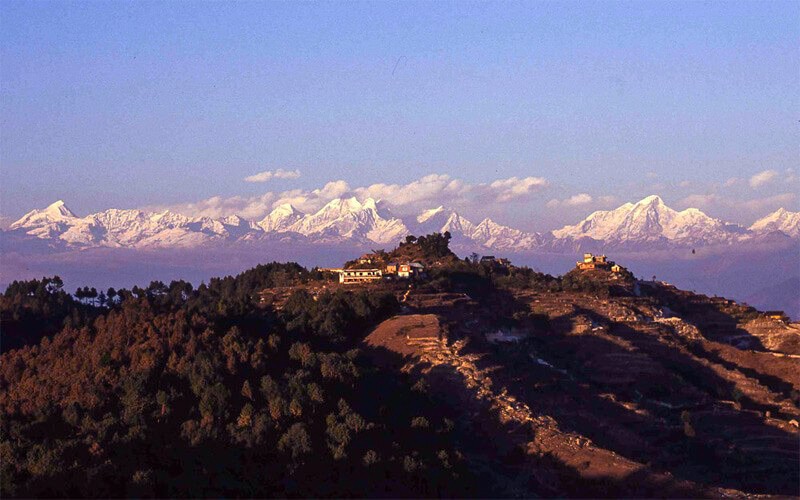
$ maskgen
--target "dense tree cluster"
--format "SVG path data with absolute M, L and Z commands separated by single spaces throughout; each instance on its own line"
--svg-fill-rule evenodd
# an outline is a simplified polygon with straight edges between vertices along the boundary
M 2 323 L 2 338 L 0 344 L 3 352 L 38 342 L 44 337 L 54 334 L 66 324 L 81 324 L 89 317 L 95 316 L 91 307 L 84 307 L 74 300 L 72 296 L 63 289 L 63 282 L 60 277 L 56 277 L 12 282 L 0 298 L 0 323 Z
M 257 292 L 263 287 L 295 284 L 314 279 L 313 274 L 294 264 L 271 264 L 197 287 L 180 281 L 106 293 L 104 302 L 70 298 L 57 279 L 11 284 L 4 298 L 11 312 L 61 319 L 62 331 L 35 344 L 5 353 L 0 361 L 0 491 L 3 496 L 391 496 L 475 495 L 482 491 L 458 449 L 452 418 L 397 373 L 378 369 L 358 346 L 369 328 L 395 310 L 396 302 L 392 295 L 340 292 L 314 296 L 297 290 L 280 311 L 258 305 Z M 63 323 L 74 314 L 85 314 L 80 321 Z
M 443 233 L 432 233 L 428 235 L 418 237 L 411 235 L 407 236 L 405 241 L 400 243 L 398 247 L 393 253 L 399 253 L 409 249 L 406 247 L 414 247 L 419 249 L 424 257 L 432 259 L 454 256 L 453 252 L 449 249 L 449 243 L 451 239 L 451 235 L 448 230 Z

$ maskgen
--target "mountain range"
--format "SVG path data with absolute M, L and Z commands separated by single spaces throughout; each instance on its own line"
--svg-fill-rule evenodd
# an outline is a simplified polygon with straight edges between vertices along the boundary
M 290 204 L 280 205 L 260 221 L 250 221 L 234 215 L 218 219 L 206 217 L 189 217 L 169 211 L 153 212 L 111 209 L 81 217 L 73 213 L 61 200 L 45 208 L 31 211 L 12 224 L 2 235 L 12 241 L 38 241 L 52 247 L 77 248 L 113 247 L 138 248 L 189 248 L 215 243 L 231 243 L 265 240 L 295 241 L 309 243 L 347 243 L 393 245 L 408 235 L 450 231 L 455 247 L 517 252 L 591 248 L 611 248 L 632 250 L 652 248 L 696 247 L 776 238 L 782 240 L 800 238 L 800 213 L 780 209 L 756 222 L 748 228 L 713 218 L 693 207 L 679 212 L 667 206 L 659 196 L 651 195 L 635 203 L 626 203 L 613 210 L 594 212 L 578 223 L 545 233 L 528 232 L 499 224 L 487 218 L 476 224 L 450 209 L 440 206 L 410 217 L 398 217 L 382 202 L 369 197 L 362 202 L 354 197 L 334 199 L 314 213 L 303 213 Z

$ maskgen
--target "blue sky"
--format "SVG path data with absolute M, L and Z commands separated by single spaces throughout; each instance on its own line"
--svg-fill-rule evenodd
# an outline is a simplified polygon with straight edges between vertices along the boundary
M 323 193 L 379 194 L 410 212 L 437 198 L 470 213 L 541 230 L 655 192 L 678 209 L 693 204 L 716 216 L 747 222 L 780 206 L 797 210 L 800 6 L 795 2 L 532 2 L 515 3 L 377 2 L 360 3 L 238 2 L 1 2 L 0 12 L 0 214 L 12 218 L 61 198 L 77 213 L 119 208 L 166 206 L 185 210 L 246 211 L 253 216 L 284 198 L 302 202 L 329 182 L 342 181 Z M 402 192 L 437 173 L 435 188 L 446 179 L 463 184 L 405 205 Z M 487 186 L 513 177 L 529 187 L 510 197 Z M 280 169 L 300 174 L 247 183 L 245 177 Z M 379 183 L 398 185 L 398 189 L 359 189 Z

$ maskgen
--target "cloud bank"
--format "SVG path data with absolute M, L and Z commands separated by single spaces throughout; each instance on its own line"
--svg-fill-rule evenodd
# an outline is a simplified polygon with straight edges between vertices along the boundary
M 282 169 L 278 169 L 274 171 L 264 171 L 244 178 L 244 182 L 259 183 L 267 182 L 273 178 L 280 179 L 295 179 L 300 177 L 300 173 L 299 170 L 295 170 L 291 171 Z
M 370 197 L 381 200 L 400 213 L 410 213 L 436 205 L 467 207 L 484 207 L 488 204 L 501 204 L 530 197 L 544 189 L 550 184 L 542 177 L 509 178 L 500 179 L 487 183 L 471 183 L 443 174 L 431 174 L 405 184 L 394 184 L 378 183 L 367 186 L 352 187 L 344 180 L 330 181 L 322 187 L 312 190 L 296 189 L 279 192 L 270 192 L 250 197 L 237 196 L 227 197 L 216 196 L 201 201 L 168 206 L 148 207 L 154 209 L 168 209 L 190 216 L 206 216 L 216 218 L 235 214 L 253 220 L 261 219 L 279 204 L 290 203 L 303 212 L 314 212 L 333 199 L 345 196 L 355 196 L 361 200 Z M 276 177 L 276 172 L 257 173 L 259 179 Z M 248 182 L 264 182 L 264 180 L 253 181 Z
M 777 171 L 771 169 L 762 171 L 750 177 L 749 181 L 749 185 L 754 188 L 757 188 L 765 185 L 773 181 L 779 175 Z

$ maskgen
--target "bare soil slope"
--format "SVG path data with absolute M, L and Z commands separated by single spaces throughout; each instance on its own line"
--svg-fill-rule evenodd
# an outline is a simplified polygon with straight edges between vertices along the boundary
M 646 297 L 601 297 L 575 292 L 545 293 L 500 291 L 479 303 L 466 296 L 412 293 L 406 298 L 407 313 L 383 322 L 365 339 L 365 347 L 382 363 L 390 363 L 429 385 L 431 392 L 449 404 L 458 406 L 468 418 L 460 422 L 496 452 L 498 483 L 505 483 L 509 494 L 535 495 L 713 496 L 762 494 L 795 495 L 800 491 L 798 438 L 800 362 L 793 354 L 798 333 L 795 326 L 757 321 L 757 329 L 722 311 L 715 319 L 698 304 L 677 314 L 663 300 Z M 498 329 L 497 317 L 518 318 L 514 327 L 516 342 L 492 343 L 486 337 Z M 475 447 L 473 459 L 482 460 L 487 450 Z M 740 335 L 752 335 L 753 341 L 742 344 Z

